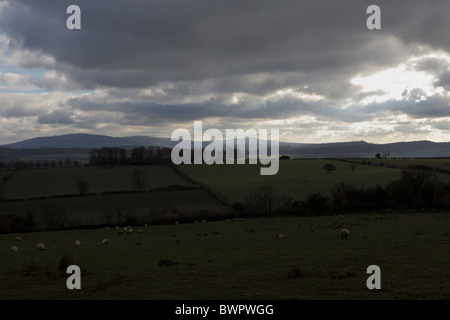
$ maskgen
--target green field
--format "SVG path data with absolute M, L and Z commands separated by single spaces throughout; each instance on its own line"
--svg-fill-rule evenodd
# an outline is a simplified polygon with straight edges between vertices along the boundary
M 349 169 L 348 163 L 330 160 L 281 160 L 278 174 L 271 176 L 260 176 L 260 165 L 184 165 L 179 167 L 187 174 L 202 183 L 213 186 L 233 202 L 244 201 L 248 195 L 260 186 L 271 185 L 276 193 L 282 195 L 288 195 L 299 200 L 313 192 L 320 192 L 324 194 L 329 194 L 330 188 L 341 182 L 361 187 L 371 187 L 377 184 L 385 185 L 399 178 L 401 173 L 399 169 L 382 167 L 358 165 L 354 172 Z M 334 163 L 337 169 L 334 173 L 328 174 L 323 170 L 323 165 L 327 163 Z
M 97 193 L 121 190 L 132 190 L 132 171 L 137 168 L 146 171 L 149 179 L 149 188 L 165 187 L 177 184 L 185 186 L 191 186 L 193 185 L 174 172 L 169 166 L 154 166 L 116 166 L 111 168 L 99 167 L 74 167 L 47 169 L 21 170 L 17 171 L 4 187 L 3 196 L 7 199 L 11 199 L 68 194 L 78 194 L 77 182 L 83 180 L 88 182 L 90 186 L 90 193 Z
M 422 165 L 435 168 L 446 170 L 450 170 L 450 158 L 432 158 L 428 159 L 372 159 L 370 160 L 373 165 L 378 165 L 382 164 L 385 166 L 394 166 L 400 168 L 405 167 L 409 165 Z M 361 159 L 356 160 L 361 162 Z
M 108 224 L 118 223 L 127 217 L 141 221 L 152 221 L 159 217 L 161 221 L 167 220 L 182 219 L 187 217 L 191 214 L 206 211 L 219 213 L 230 213 L 231 209 L 218 203 L 205 189 L 170 191 L 163 191 L 143 193 L 132 193 L 60 198 L 11 202 L 0 202 L 0 212 L 24 216 L 28 213 L 32 214 L 36 220 L 41 222 L 40 228 L 51 227 L 53 219 L 61 219 L 60 214 L 68 221 L 63 224 L 69 226 Z M 110 214 L 110 221 L 106 219 L 106 214 Z
M 346 215 L 344 219 L 333 216 L 315 217 L 250 219 L 238 222 L 214 222 L 142 227 L 144 233 L 119 236 L 114 229 L 83 230 L 0 235 L 0 299 L 110 299 L 207 300 L 260 299 L 264 300 L 321 299 L 448 299 L 450 292 L 450 214 L 426 213 L 409 214 L 372 214 Z M 86 270 L 81 279 L 81 290 L 68 290 L 65 285 L 68 275 L 58 273 L 59 260 L 64 252 L 72 252 L 76 263 Z M 371 265 L 378 265 L 381 269 L 381 290 L 368 290 L 366 268 Z M 342 225 L 350 229 L 349 240 L 340 240 L 339 231 Z M 43 253 L 36 249 L 37 242 L 43 242 L 47 248 Z M 10 245 L 18 245 L 19 253 L 10 252 Z M 103 238 L 109 238 L 110 244 L 104 247 L 100 244 Z M 285 233 L 286 239 L 276 239 L 276 233 Z M 81 239 L 82 247 L 76 248 L 73 242 Z M 18 235 L 24 240 L 20 242 L 12 240 Z M 160 266 L 163 261 L 174 264 Z

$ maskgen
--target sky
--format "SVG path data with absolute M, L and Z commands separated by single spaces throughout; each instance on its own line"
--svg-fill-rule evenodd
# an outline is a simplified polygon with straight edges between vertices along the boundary
M 303 143 L 319 143 L 363 140 L 372 143 L 426 140 L 441 142 L 450 140 L 450 0 L 344 0 L 340 1 L 262 0 L 0 0 L 0 145 L 36 137 L 75 133 L 83 133 L 125 136 L 143 135 L 170 138 L 172 131 L 178 128 L 193 130 L 194 121 L 203 121 L 203 128 L 232 129 L 280 129 L 280 141 Z M 66 8 L 77 4 L 81 10 L 81 30 L 68 30 Z M 366 25 L 368 6 L 377 4 L 381 10 L 381 29 L 369 30 Z

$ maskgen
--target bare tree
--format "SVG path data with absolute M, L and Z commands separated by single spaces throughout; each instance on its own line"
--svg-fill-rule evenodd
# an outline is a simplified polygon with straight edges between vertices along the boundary
M 260 212 L 263 212 L 269 215 L 273 212 L 274 208 L 278 202 L 279 198 L 276 194 L 273 189 L 270 185 L 266 185 L 258 188 L 251 194 L 247 197 L 247 204 L 248 204 Z
M 89 182 L 85 181 L 78 181 L 77 184 L 77 186 L 79 194 L 83 196 L 84 195 L 88 194 L 90 189 L 90 185 Z
M 147 172 L 141 169 L 134 169 L 132 175 L 132 186 L 133 190 L 140 192 L 143 192 L 148 187 L 149 181 L 149 180 L 147 176 Z

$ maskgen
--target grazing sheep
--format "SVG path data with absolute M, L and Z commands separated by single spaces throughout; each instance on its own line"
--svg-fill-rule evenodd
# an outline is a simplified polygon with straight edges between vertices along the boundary
M 341 219 L 345 218 L 344 217 L 344 215 L 339 215 L 338 217 Z
M 280 239 L 284 239 L 285 237 L 285 235 L 283 234 L 276 234 L 276 238 Z
M 16 252 L 18 252 L 18 247 L 16 246 L 11 246 L 11 251 Z
M 206 219 L 205 221 L 203 218 L 202 223 L 206 223 Z
M 132 234 L 133 233 L 133 229 L 129 228 L 126 229 L 127 234 Z
M 139 233 L 143 233 L 143 230 L 142 229 L 138 229 L 137 233 L 138 232 Z
M 341 239 L 344 240 L 344 239 L 346 240 L 348 238 L 349 234 L 350 233 L 348 229 L 341 229 Z
M 46 248 L 44 244 L 42 243 L 38 243 L 36 247 L 37 247 L 38 250 L 42 251 L 46 250 Z
M 123 235 L 124 234 L 124 230 L 123 229 L 119 229 L 117 232 L 118 235 Z
M 81 244 L 81 241 L 80 240 L 76 240 L 75 243 L 75 244 L 78 248 Z
M 21 237 L 15 237 L 14 240 L 18 241 L 22 241 Z
M 102 243 L 102 245 L 110 244 L 109 243 L 109 239 L 103 239 L 101 243 Z

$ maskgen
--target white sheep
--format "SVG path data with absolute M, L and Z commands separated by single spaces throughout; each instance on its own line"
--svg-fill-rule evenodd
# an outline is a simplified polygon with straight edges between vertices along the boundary
M 16 252 L 18 252 L 18 247 L 16 246 L 11 246 L 11 251 Z
M 343 240 L 348 238 L 350 232 L 348 231 L 350 230 L 343 228 L 345 229 L 341 229 L 341 239 Z
M 133 229 L 131 228 L 127 228 L 126 231 L 128 234 L 132 234 L 133 233 Z
M 107 239 L 103 239 L 102 241 L 102 245 L 110 244 L 109 243 L 109 239 L 105 238 Z
M 81 244 L 81 241 L 80 240 L 76 240 L 75 243 L 75 244 L 78 248 Z
M 46 249 L 46 248 L 44 244 L 42 243 L 38 243 L 36 246 L 37 249 L 41 251 L 47 250 Z
M 137 233 L 138 232 L 139 233 L 143 233 L 143 230 L 142 229 L 138 229 Z
M 285 235 L 283 234 L 276 234 L 276 238 L 280 239 L 284 239 L 285 237 Z
M 14 240 L 18 241 L 22 241 L 21 237 L 15 237 Z
M 341 219 L 345 218 L 344 217 L 344 215 L 339 215 L 338 217 Z

